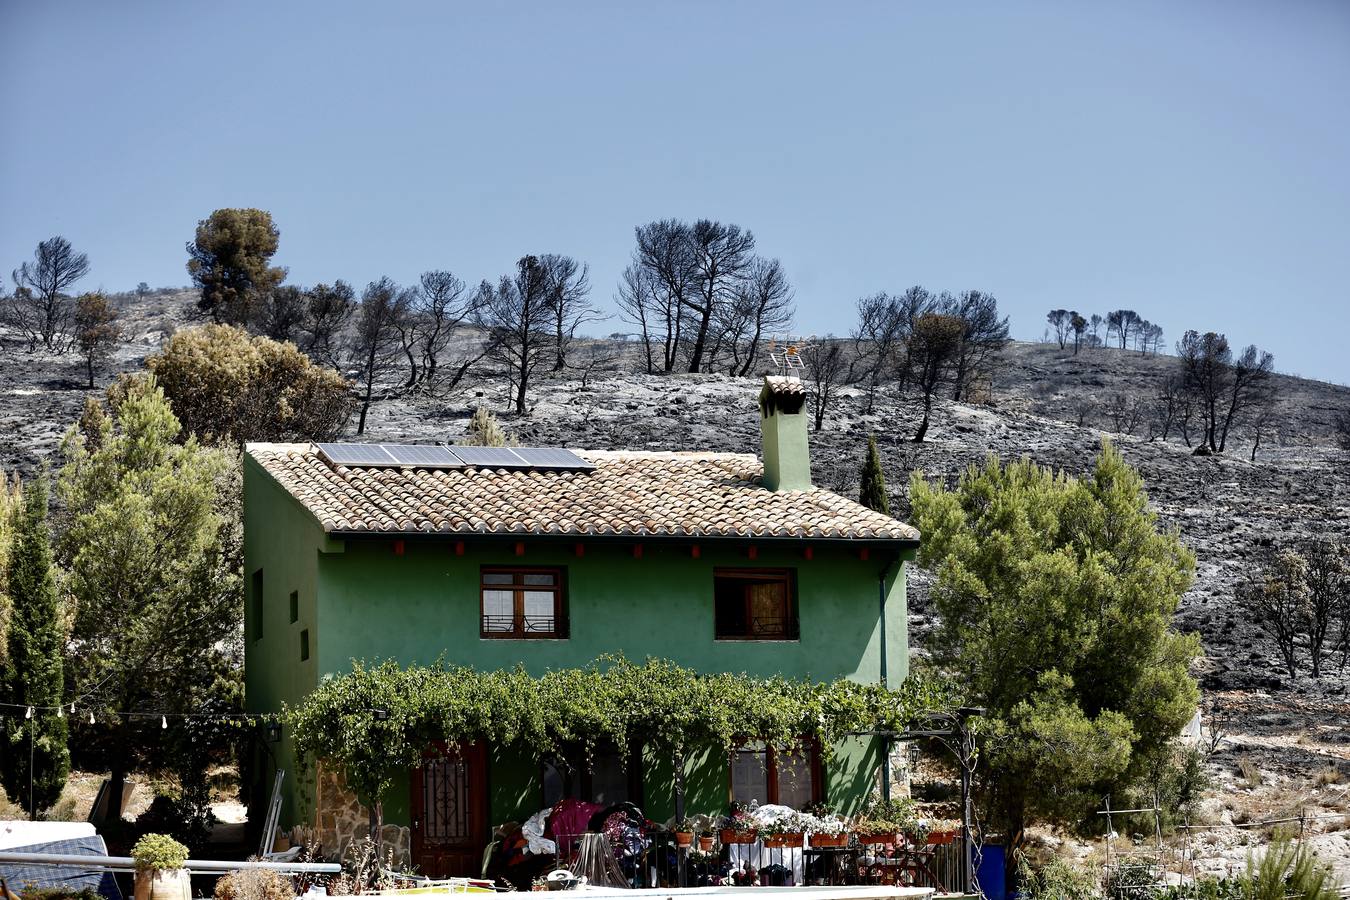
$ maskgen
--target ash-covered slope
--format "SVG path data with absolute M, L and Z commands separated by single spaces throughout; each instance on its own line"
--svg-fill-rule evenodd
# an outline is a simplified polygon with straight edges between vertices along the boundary
M 1313 536 L 1350 535 L 1350 455 L 1331 446 L 1330 425 L 1336 411 L 1350 406 L 1350 388 L 1283 377 L 1285 427 L 1264 442 L 1256 463 L 1247 459 L 1250 441 L 1241 436 L 1226 456 L 1194 457 L 1175 435 L 1170 443 L 1110 434 L 1146 480 L 1152 502 L 1166 525 L 1177 528 L 1198 556 L 1197 578 L 1178 617 L 1182 627 L 1201 631 L 1208 654 L 1206 680 L 1210 686 L 1280 686 L 1274 655 L 1233 604 L 1234 589 L 1275 546 Z M 1084 428 L 1073 424 L 1086 397 L 1099 410 L 1117 393 L 1151 394 L 1176 361 L 1113 351 L 1085 351 L 1077 357 L 1047 345 L 1016 344 L 1009 348 L 994 383 L 993 406 L 939 402 L 927 442 L 908 442 L 917 424 L 917 401 L 883 389 L 872 414 L 865 414 L 861 391 L 846 387 L 811 446 L 815 482 L 853 496 L 868 432 L 878 434 L 895 514 L 906 516 L 908 478 L 915 469 L 946 480 L 993 452 L 1006 458 L 1022 456 L 1078 474 L 1089 470 L 1109 417 L 1090 415 Z M 757 453 L 759 442 L 756 402 L 759 379 L 708 375 L 654 376 L 609 373 L 583 378 L 540 379 L 532 389 L 529 416 L 500 416 L 522 443 L 598 448 L 701 449 Z M 0 334 L 0 467 L 29 474 L 56 451 L 61 435 L 77 418 L 85 396 L 78 359 L 25 353 L 13 335 Z M 457 440 L 476 405 L 507 409 L 505 380 L 483 376 L 446 398 L 410 397 L 375 404 L 363 441 Z M 115 370 L 133 371 L 169 332 L 189 321 L 190 294 L 178 293 L 122 302 L 126 340 L 112 363 Z M 925 613 L 927 574 L 917 571 L 912 578 L 915 637 L 920 645 L 929 623 Z

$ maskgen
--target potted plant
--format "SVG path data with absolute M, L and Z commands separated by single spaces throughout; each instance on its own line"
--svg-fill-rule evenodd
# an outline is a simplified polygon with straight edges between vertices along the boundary
M 134 900 L 191 900 L 190 872 L 184 867 L 188 854 L 188 848 L 167 835 L 150 833 L 144 836 L 132 847 L 132 855 L 136 870 Z
M 960 823 L 954 820 L 939 820 L 928 822 L 921 820 L 915 823 L 913 839 L 915 843 L 931 845 L 942 845 L 955 842 L 959 838 L 961 827 Z
M 759 835 L 766 848 L 791 848 L 803 846 L 807 824 L 798 813 L 791 813 L 774 820 L 760 827 Z
M 823 816 L 812 816 L 808 833 L 811 846 L 823 848 L 836 848 L 848 846 L 851 837 L 848 824 L 842 817 L 832 814 Z
M 722 844 L 754 844 L 757 839 L 757 823 L 750 815 L 749 811 L 742 803 L 734 802 L 730 806 L 727 814 L 723 816 L 719 824 L 720 830 L 720 840 Z
M 699 850 L 705 853 L 709 853 L 713 850 L 715 842 L 714 832 L 710 826 L 705 825 L 698 830 L 698 838 Z
M 868 805 L 853 823 L 860 844 L 898 844 L 901 840 L 900 834 L 913 827 L 916 820 L 914 801 L 909 798 L 899 798 L 888 801 L 877 800 Z
M 672 829 L 677 846 L 681 848 L 687 848 L 692 845 L 694 834 L 694 824 L 689 818 L 679 819 L 673 826 Z

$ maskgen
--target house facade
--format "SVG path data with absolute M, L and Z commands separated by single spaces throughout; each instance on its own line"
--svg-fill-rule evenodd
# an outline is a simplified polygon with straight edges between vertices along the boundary
M 905 568 L 919 545 L 915 529 L 811 484 L 804 391 L 795 378 L 769 377 L 759 395 L 764 458 L 735 454 L 281 444 L 250 444 L 244 463 L 246 702 L 250 712 L 269 713 L 300 702 L 327 675 L 348 671 L 355 660 L 427 665 L 438 660 L 487 670 L 522 666 L 531 673 L 584 665 L 606 654 L 665 658 L 699 671 L 899 683 L 907 674 Z M 491 823 L 522 820 L 564 795 L 608 804 L 632 799 L 654 820 L 669 818 L 675 806 L 671 765 L 638 747 L 610 748 L 585 767 L 545 764 L 508 747 L 474 747 L 411 772 L 383 800 L 384 818 L 424 872 L 440 875 L 470 868 L 489 839 Z M 733 798 L 799 806 L 822 799 L 847 811 L 869 796 L 880 761 L 875 741 L 856 737 L 838 748 L 826 766 L 815 748 L 774 748 L 748 742 L 736 752 L 696 756 L 686 782 L 687 811 L 721 813 Z M 271 785 L 273 766 L 287 769 L 281 825 L 312 824 L 328 852 L 346 841 L 342 815 L 355 813 L 333 772 L 301 781 L 285 730 L 256 762 L 255 785 Z

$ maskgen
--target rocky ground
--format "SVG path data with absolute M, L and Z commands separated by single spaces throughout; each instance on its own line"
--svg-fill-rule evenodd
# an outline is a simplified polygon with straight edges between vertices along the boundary
M 1197 553 L 1197 577 L 1178 614 L 1178 626 L 1201 633 L 1206 651 L 1197 671 L 1207 695 L 1237 710 L 1210 760 L 1222 787 L 1207 814 L 1216 830 L 1194 833 L 1216 866 L 1241 863 L 1249 835 L 1270 830 L 1242 825 L 1308 812 L 1330 818 L 1309 820 L 1304 827 L 1325 833 L 1326 850 L 1345 861 L 1342 877 L 1350 882 L 1350 845 L 1346 838 L 1350 765 L 1350 678 L 1336 669 L 1318 681 L 1281 675 L 1275 652 L 1235 606 L 1234 587 L 1277 547 L 1304 537 L 1350 536 L 1350 454 L 1331 447 L 1330 424 L 1337 410 L 1350 407 L 1350 388 L 1284 377 L 1281 426 L 1252 462 L 1245 433 L 1223 456 L 1197 457 L 1175 436 L 1169 442 L 1119 434 L 1109 435 L 1144 476 L 1157 513 Z M 867 434 L 874 431 L 882 448 L 893 511 L 904 517 L 911 471 L 949 480 L 990 453 L 1022 456 L 1078 474 L 1089 469 L 1110 418 L 1101 411 L 1112 396 L 1153 392 L 1175 360 L 1102 350 L 1072 353 L 1042 344 L 1016 344 L 1007 351 L 986 404 L 939 403 L 927 442 L 909 442 L 919 417 L 916 400 L 883 390 L 870 414 L 859 389 L 845 389 L 821 431 L 811 438 L 816 483 L 853 495 Z M 599 448 L 701 449 L 752 452 L 758 450 L 757 381 L 718 375 L 662 377 L 599 370 L 584 378 L 542 379 L 532 391 L 528 416 L 500 416 L 522 443 Z M 75 420 L 86 393 L 78 360 L 25 353 L 13 336 L 0 334 L 0 468 L 30 473 L 46 460 L 55 464 L 61 434 Z M 456 440 L 477 404 L 506 409 L 504 381 L 484 378 L 462 386 L 450 397 L 417 396 L 374 405 L 363 440 Z M 113 371 L 135 369 L 166 335 L 189 320 L 188 295 L 167 293 L 141 301 L 122 300 L 127 339 L 99 380 L 105 386 Z M 911 575 L 912 630 L 919 649 L 932 625 L 926 595 L 929 579 L 921 570 Z

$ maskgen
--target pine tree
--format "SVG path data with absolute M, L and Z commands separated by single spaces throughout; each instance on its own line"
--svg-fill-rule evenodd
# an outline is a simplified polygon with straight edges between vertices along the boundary
M 859 502 L 869 508 L 890 516 L 889 502 L 879 452 L 874 434 L 869 434 L 867 455 L 862 468 Z
M 32 817 L 58 800 L 68 774 L 67 721 L 55 712 L 63 698 L 63 647 L 62 613 L 57 595 L 47 519 L 47 485 L 44 477 L 25 491 L 24 506 L 16 524 L 8 571 L 8 591 L 13 605 L 9 630 L 9 650 L 0 687 L 5 702 L 32 709 L 31 717 L 5 716 L 0 744 L 0 782 L 9 796 L 21 801 Z
M 20 483 L 16 475 L 12 483 L 4 471 L 0 471 L 0 667 L 4 664 L 7 654 L 8 625 L 12 608 L 8 590 L 9 559 L 13 548 L 14 535 L 23 507 L 23 501 Z

